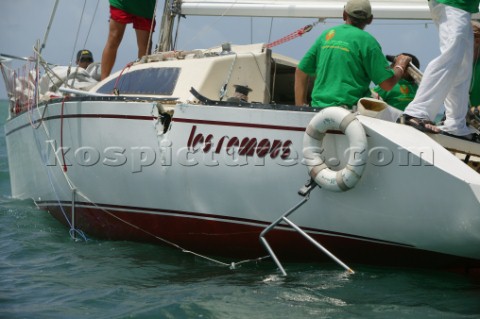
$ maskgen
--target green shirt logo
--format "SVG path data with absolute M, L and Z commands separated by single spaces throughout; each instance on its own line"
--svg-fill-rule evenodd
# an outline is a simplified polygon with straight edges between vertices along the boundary
M 335 35 L 335 30 L 330 30 L 326 35 L 326 41 L 328 41 L 332 39 Z

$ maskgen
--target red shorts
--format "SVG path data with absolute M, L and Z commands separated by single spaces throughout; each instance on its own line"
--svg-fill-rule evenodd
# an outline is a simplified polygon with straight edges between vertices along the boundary
M 110 18 L 119 23 L 126 24 L 133 23 L 133 28 L 135 29 L 149 31 L 155 28 L 155 20 L 152 26 L 152 19 L 150 19 L 134 15 L 112 6 L 110 6 Z

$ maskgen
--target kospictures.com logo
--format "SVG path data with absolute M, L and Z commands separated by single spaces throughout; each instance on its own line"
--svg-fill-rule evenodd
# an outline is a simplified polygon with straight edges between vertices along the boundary
M 67 147 L 57 147 L 57 143 L 53 140 L 47 141 L 47 150 L 45 160 L 46 166 L 55 166 L 60 165 L 68 167 L 74 166 L 91 167 L 98 165 L 102 165 L 110 167 L 127 167 L 133 173 L 141 172 L 147 167 L 155 165 L 166 166 L 179 165 L 189 167 L 201 166 L 212 167 L 221 166 L 236 167 L 248 165 L 261 166 L 278 165 L 287 167 L 297 165 L 305 165 L 305 160 L 310 160 L 314 158 L 304 158 L 302 147 L 296 149 L 294 144 L 290 141 L 286 141 L 248 138 L 240 139 L 234 137 L 217 141 L 207 136 L 199 137 L 195 135 L 187 145 L 177 148 L 168 140 L 162 140 L 157 147 L 145 146 L 109 146 L 101 149 L 91 146 L 83 146 L 75 148 Z M 407 150 L 402 148 L 392 149 L 385 147 L 374 147 L 367 150 L 347 148 L 338 155 L 328 154 L 325 150 L 317 148 L 305 153 L 309 154 L 314 153 L 332 169 L 342 168 L 352 154 L 354 162 L 350 165 L 357 165 L 355 159 L 359 165 L 365 165 L 365 162 L 360 160 L 367 151 L 367 159 L 366 164 L 381 167 L 392 165 L 403 166 L 432 166 L 434 161 L 433 149 L 426 149 Z

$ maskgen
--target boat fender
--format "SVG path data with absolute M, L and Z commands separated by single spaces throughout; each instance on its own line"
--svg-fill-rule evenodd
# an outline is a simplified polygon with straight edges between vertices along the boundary
M 353 113 L 341 107 L 329 107 L 324 109 L 314 116 L 308 125 L 304 134 L 303 147 L 303 155 L 311 177 L 320 187 L 333 191 L 346 191 L 353 188 L 357 184 L 361 177 L 365 168 L 368 156 L 367 150 L 368 146 L 366 134 L 362 125 Z M 323 148 L 323 140 L 328 130 L 339 130 L 347 136 L 349 144 L 348 153 L 348 159 L 347 163 L 343 169 L 336 171 L 329 168 L 322 156 Z

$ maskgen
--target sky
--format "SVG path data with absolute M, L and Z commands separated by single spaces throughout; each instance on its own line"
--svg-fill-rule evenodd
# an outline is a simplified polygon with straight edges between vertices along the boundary
M 92 51 L 95 61 L 99 62 L 108 34 L 109 5 L 108 0 L 60 0 L 42 55 L 45 60 L 51 63 L 61 65 L 74 65 L 77 51 L 86 48 Z M 233 44 L 268 43 L 277 40 L 309 24 L 315 23 L 315 19 L 285 19 L 225 17 L 198 17 L 190 16 L 181 20 L 179 31 L 177 50 L 186 50 L 215 47 L 227 41 Z M 5 54 L 24 57 L 33 55 L 33 48 L 37 40 L 43 41 L 54 5 L 56 0 L 0 0 L 0 54 Z M 419 57 L 422 71 L 429 61 L 439 54 L 437 29 L 430 21 L 375 20 L 365 30 L 375 37 L 381 45 L 385 54 L 396 54 L 406 51 Z M 329 19 L 318 24 L 309 32 L 302 36 L 278 46 L 273 47 L 273 51 L 300 60 L 322 31 L 344 22 L 337 19 Z M 128 24 L 123 41 L 119 49 L 113 71 L 120 70 L 129 62 L 136 59 L 137 51 L 135 34 L 132 26 Z M 152 39 L 154 44 L 158 42 L 159 29 L 164 0 L 159 0 L 157 7 L 157 26 Z M 0 81 L 0 99 L 7 98 L 3 77 Z M 17 69 L 21 67 L 19 62 L 14 61 L 12 66 Z

